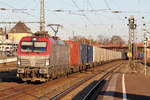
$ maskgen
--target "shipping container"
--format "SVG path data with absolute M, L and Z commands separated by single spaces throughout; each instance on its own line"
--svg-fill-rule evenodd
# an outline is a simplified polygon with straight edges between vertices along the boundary
M 88 46 L 87 51 L 88 56 L 87 59 L 88 57 L 87 61 L 88 63 L 93 62 L 93 46 Z
M 143 59 L 144 57 L 144 53 L 139 53 L 138 55 L 138 59 Z
M 93 60 L 96 64 L 97 63 L 99 62 L 99 58 L 98 60 L 100 54 L 99 50 L 97 46 L 93 46 Z
M 93 46 L 93 62 L 98 63 L 99 63 L 103 62 L 106 57 L 105 58 L 106 53 L 105 55 L 105 49 L 99 47 Z
M 103 56 L 103 60 L 104 62 L 107 61 L 107 49 L 103 49 L 103 54 L 104 52 Z
M 98 57 L 99 55 L 99 60 L 98 61 L 99 63 L 104 61 L 104 49 L 103 48 L 99 48 L 99 53 Z
M 128 60 L 127 53 L 128 52 L 122 52 L 121 55 L 121 59 L 126 60 Z
M 80 44 L 77 42 L 71 41 L 67 41 L 67 43 L 70 49 L 70 57 L 69 62 L 70 66 L 76 66 L 80 64 L 79 61 L 79 50 Z
M 87 51 L 88 45 L 84 44 L 80 44 L 80 53 L 79 51 L 80 57 L 80 64 L 86 64 L 88 61 L 87 55 Z

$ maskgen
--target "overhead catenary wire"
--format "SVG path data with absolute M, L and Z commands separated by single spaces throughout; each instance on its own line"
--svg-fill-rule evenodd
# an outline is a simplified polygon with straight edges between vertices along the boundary
M 109 5 L 107 1 L 108 0 L 104 0 L 105 5 L 106 5 L 109 10 L 112 10 Z
M 4 4 L 4 5 L 6 5 L 6 6 L 10 7 L 10 8 L 1 8 L 1 10 L 3 9 L 3 10 L 11 10 L 12 11 L 12 13 L 22 13 L 30 16 L 34 18 L 39 19 L 39 18 L 37 18 L 37 17 L 27 12 L 24 11 L 28 9 L 18 9 L 15 7 L 7 3 L 2 1 L 0 1 L 0 3 Z M 15 11 L 21 11 L 21 12 L 15 12 Z M 10 8 L 12 8 L 10 9 Z M 22 11 L 21 10 L 22 10 Z
M 95 26 L 94 23 L 93 24 L 89 18 L 88 18 L 86 14 L 82 12 L 83 15 L 88 22 Z M 75 5 L 77 9 L 81 10 L 79 6 L 78 6 L 74 0 L 72 0 L 73 4 Z
M 94 7 L 90 1 L 91 0 L 87 0 L 87 1 L 89 4 L 92 10 L 94 11 Z M 102 9 L 104 10 L 100 10 L 103 11 L 107 11 L 109 9 Z M 95 14 L 98 20 L 99 20 L 99 18 L 96 14 L 96 11 Z M 101 14 L 104 18 L 106 17 Z M 105 23 L 100 22 L 103 24 Z
M 91 0 L 87 0 L 87 1 L 89 5 L 92 9 L 94 8 L 90 1 Z

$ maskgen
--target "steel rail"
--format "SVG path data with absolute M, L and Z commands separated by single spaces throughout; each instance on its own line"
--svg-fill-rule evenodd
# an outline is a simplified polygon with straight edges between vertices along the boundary
M 50 100 L 57 100 L 68 94 L 70 92 L 84 83 L 90 79 L 91 79 L 101 73 L 103 72 L 100 71 L 95 74 L 87 78 L 80 81 L 74 85 L 72 87 L 68 88 L 62 92 L 51 98 Z M 114 70 L 119 66 L 121 65 L 119 64 L 117 65 L 116 66 L 116 67 L 110 71 L 105 74 L 102 78 L 105 78 L 108 74 Z M 88 95 L 90 93 L 89 91 Z M 114 66 L 113 64 L 112 66 Z M 109 67 L 108 69 L 110 69 Z M 91 89 L 91 91 L 92 91 L 92 90 Z
M 19 86 L 19 88 L 21 87 L 22 89 L 18 91 L 15 92 L 10 94 L 10 95 L 6 95 L 6 96 L 0 97 L 0 100 L 5 100 L 6 99 L 17 95 L 17 94 L 19 94 L 19 93 L 25 93 L 26 90 L 30 90 L 30 89 L 33 89 L 36 88 L 36 86 L 25 86 L 25 84 Z M 13 89 L 13 90 L 16 90 L 15 87 L 8 87 L 8 89 Z M 32 87 L 30 88 L 30 87 Z M 7 89 L 6 89 L 7 90 Z M 23 89 L 23 90 L 22 90 Z M 4 91 L 4 90 L 3 90 Z
M 111 70 L 104 75 L 104 76 L 99 79 L 96 85 L 94 85 L 92 89 L 86 94 L 82 100 L 89 100 L 89 99 L 94 93 L 98 86 L 102 84 L 103 80 L 110 76 L 114 71 L 114 70 L 118 68 L 118 66 L 122 65 L 120 63 L 119 65 L 115 65 L 117 66 Z

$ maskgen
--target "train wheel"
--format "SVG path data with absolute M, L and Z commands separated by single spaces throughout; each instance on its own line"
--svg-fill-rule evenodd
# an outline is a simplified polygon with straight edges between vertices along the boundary
M 56 79 L 56 75 L 55 72 L 52 72 L 52 79 Z
M 70 73 L 73 73 L 74 71 L 74 69 L 72 67 L 70 70 Z
M 82 67 L 80 65 L 79 67 L 79 71 L 81 74 L 82 70 Z
M 70 67 L 68 70 L 68 74 L 71 74 L 71 70 L 72 71 Z
M 61 76 L 61 70 L 58 70 L 56 73 L 56 78 L 62 77 Z
M 66 77 L 68 77 L 69 71 L 68 73 L 68 69 L 66 69 L 65 74 Z
M 62 76 L 65 77 L 66 75 L 66 69 L 63 69 L 62 72 Z

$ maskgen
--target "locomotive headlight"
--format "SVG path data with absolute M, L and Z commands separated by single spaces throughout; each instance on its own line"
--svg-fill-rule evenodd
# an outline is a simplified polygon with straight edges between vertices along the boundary
M 24 73 L 24 68 L 18 68 L 17 71 L 17 73 Z
M 50 64 L 49 60 L 50 59 L 46 60 L 46 66 L 48 66 Z
M 22 64 L 21 63 L 19 59 L 18 61 L 18 65 Z
M 37 38 L 32 38 L 32 41 L 37 41 Z

